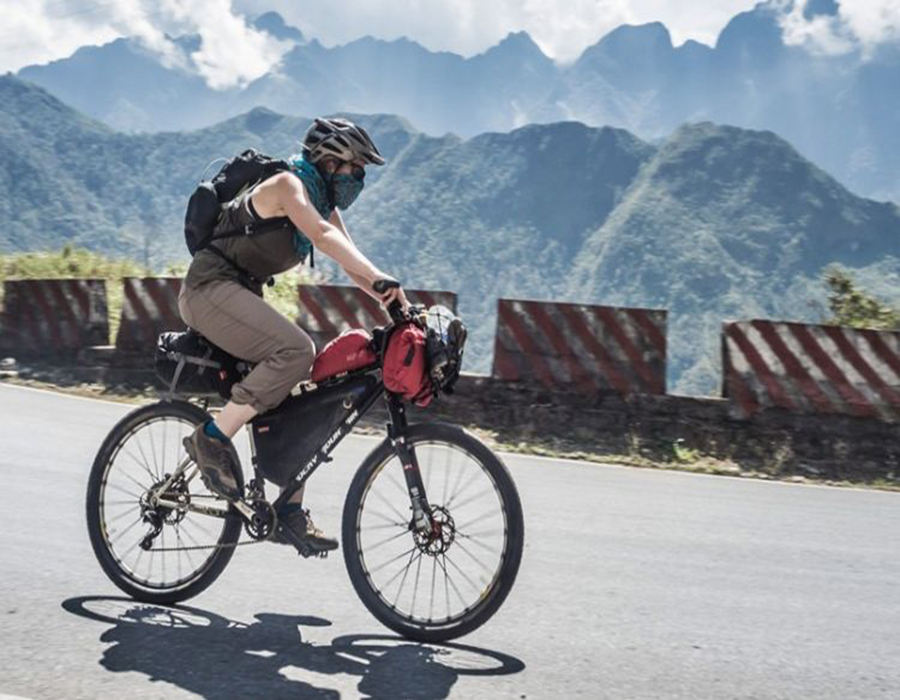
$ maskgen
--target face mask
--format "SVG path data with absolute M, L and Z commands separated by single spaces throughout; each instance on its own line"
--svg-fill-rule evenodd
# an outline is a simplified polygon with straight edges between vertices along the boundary
M 342 210 L 346 209 L 352 204 L 362 191 L 364 187 L 364 180 L 355 178 L 353 175 L 341 174 L 333 175 L 334 202 L 336 207 Z

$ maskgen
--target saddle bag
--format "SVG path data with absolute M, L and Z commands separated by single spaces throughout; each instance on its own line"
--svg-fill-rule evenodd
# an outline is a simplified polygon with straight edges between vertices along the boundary
M 167 386 L 170 393 L 194 395 L 218 395 L 225 399 L 230 398 L 232 386 L 241 380 L 250 368 L 249 363 L 234 357 L 211 343 L 196 331 L 189 330 L 185 332 L 165 332 L 159 336 L 156 351 L 155 366 L 156 374 Z

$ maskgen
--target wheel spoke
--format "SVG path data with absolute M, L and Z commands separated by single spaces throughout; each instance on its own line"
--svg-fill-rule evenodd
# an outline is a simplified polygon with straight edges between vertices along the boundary
M 410 567 L 414 559 L 421 561 L 422 553 L 420 550 L 417 555 L 415 552 L 411 554 L 410 559 L 404 570 L 403 576 L 394 601 L 394 606 L 395 608 L 399 600 L 409 572 Z
M 403 531 L 382 540 L 374 544 L 370 545 L 366 545 L 366 550 L 370 551 L 399 538 L 408 535 L 408 531 Z
M 488 485 L 486 488 L 473 495 L 462 501 L 456 504 L 455 508 L 458 511 L 464 508 L 468 505 L 472 503 L 485 494 L 489 494 L 495 491 L 492 485 Z
M 408 555 L 412 552 L 418 548 L 414 545 L 413 547 L 380 564 L 376 567 L 370 570 L 369 573 L 371 575 L 382 569 L 386 566 Z
M 131 492 L 116 484 L 107 482 L 103 485 L 105 489 L 106 488 L 111 488 L 117 491 L 121 492 L 134 498 L 140 500 L 141 496 L 137 494 Z
M 107 526 L 111 525 L 126 516 L 129 515 L 140 508 L 139 504 L 134 506 L 126 510 L 119 513 L 113 517 L 106 521 Z
M 460 489 L 456 491 L 450 499 L 444 502 L 445 507 L 449 508 L 453 503 L 455 499 L 459 497 L 475 482 L 476 482 L 481 474 L 480 472 L 476 472 Z M 457 503 L 457 508 L 461 507 Z
M 138 515 L 138 518 L 134 521 L 124 530 L 119 532 L 115 538 L 108 541 L 112 544 L 117 541 L 128 532 L 136 525 L 142 521 L 142 517 Z M 109 531 L 110 535 L 114 531 Z
M 492 574 L 495 572 L 489 566 L 485 564 L 479 559 L 472 554 L 462 543 L 457 541 L 456 543 L 463 552 L 467 554 L 470 558 L 478 564 L 486 571 L 490 574 Z
M 394 504 L 390 502 L 387 498 L 378 491 L 374 491 L 374 495 L 392 510 L 392 511 L 400 520 L 404 520 L 404 516 Z
M 471 579 L 467 573 L 455 563 L 450 556 L 444 553 L 444 560 L 453 566 L 472 588 L 480 593 L 482 591 L 482 587 Z M 468 607 L 463 599 L 464 606 Z
M 422 558 L 423 557 L 419 557 L 417 562 L 416 577 L 414 586 L 412 602 L 411 605 L 410 616 L 414 618 L 415 612 L 415 605 L 417 596 L 421 570 Z
M 476 523 L 481 522 L 490 517 L 498 514 L 496 509 L 492 508 L 491 510 L 487 511 L 480 515 L 470 520 L 464 524 L 457 527 L 457 531 L 461 530 L 465 530 Z

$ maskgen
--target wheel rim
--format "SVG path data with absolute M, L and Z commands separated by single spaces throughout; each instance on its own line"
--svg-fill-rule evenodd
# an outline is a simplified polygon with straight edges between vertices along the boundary
M 151 418 L 133 427 L 116 446 L 105 467 L 98 498 L 100 530 L 107 550 L 123 575 L 138 586 L 150 590 L 171 590 L 185 587 L 202 575 L 212 563 L 217 552 L 215 548 L 192 550 L 188 547 L 207 547 L 220 544 L 225 534 L 226 520 L 185 511 L 150 508 L 147 496 L 151 487 L 160 484 L 187 457 L 181 442 L 197 426 L 185 418 L 170 415 Z M 225 502 L 207 489 L 197 474 L 186 483 L 170 490 L 170 494 L 192 502 L 224 508 Z M 154 521 L 162 528 L 148 551 L 141 547 L 142 540 L 153 528 Z M 184 472 L 190 477 L 197 469 L 191 465 Z M 162 551 L 177 548 L 182 551 Z
M 374 470 L 364 489 L 357 515 L 356 540 L 360 563 L 367 583 L 383 604 L 407 623 L 426 628 L 438 628 L 457 624 L 486 602 L 496 588 L 509 544 L 508 516 L 501 492 L 493 476 L 475 455 L 456 444 L 433 440 L 414 443 L 424 484 L 438 527 L 430 539 L 415 534 L 411 527 L 411 509 L 400 460 L 392 454 Z

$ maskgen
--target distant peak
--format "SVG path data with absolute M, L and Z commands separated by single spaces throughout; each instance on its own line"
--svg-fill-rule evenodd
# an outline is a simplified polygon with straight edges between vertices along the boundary
M 270 11 L 256 17 L 251 24 L 257 29 L 266 32 L 277 39 L 299 43 L 303 43 L 306 39 L 300 30 L 286 23 L 280 14 L 274 11 Z
M 660 22 L 652 22 L 639 25 L 624 24 L 611 31 L 601 39 L 600 44 L 609 43 L 616 43 L 624 40 L 630 42 L 640 41 L 653 42 L 662 41 L 671 45 L 671 36 L 666 26 Z

